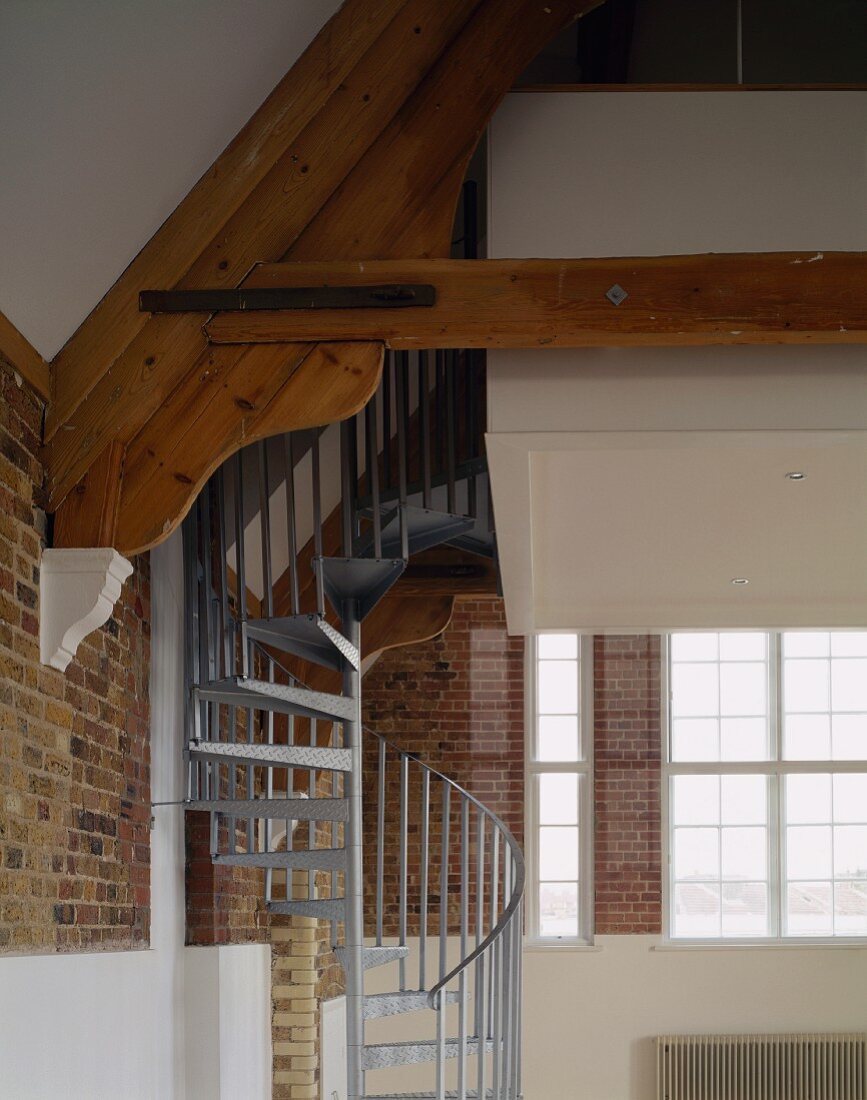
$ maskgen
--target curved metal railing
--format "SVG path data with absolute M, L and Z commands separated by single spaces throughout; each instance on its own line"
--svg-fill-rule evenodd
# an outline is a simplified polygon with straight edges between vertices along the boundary
M 521 1084 L 521 944 L 525 868 L 521 847 L 503 820 L 469 791 L 410 752 L 367 730 L 376 743 L 376 796 L 367 791 L 368 814 L 376 814 L 375 935 L 378 946 L 388 933 L 413 952 L 400 963 L 400 990 L 412 988 L 427 993 L 427 1005 L 436 1011 L 435 1097 L 491 1096 L 496 1100 L 518 1100 Z M 387 860 L 395 829 L 398 852 L 397 867 Z M 454 1080 L 447 1080 L 447 1062 L 455 1061 Z M 370 788 L 370 756 L 365 760 L 366 787 Z M 449 961 L 457 950 L 458 962 Z

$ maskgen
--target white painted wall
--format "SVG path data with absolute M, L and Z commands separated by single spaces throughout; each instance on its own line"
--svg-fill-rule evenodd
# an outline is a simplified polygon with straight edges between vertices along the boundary
M 762 94 L 557 94 L 511 94 L 494 120 L 491 138 L 491 255 L 500 257 L 645 255 L 718 251 L 864 249 L 867 240 L 867 95 Z M 861 948 L 656 950 L 656 937 L 598 937 L 599 951 L 533 950 L 525 953 L 525 1100 L 655 1100 L 652 1036 L 665 1032 L 867 1030 L 867 950 Z M 490 353 L 489 428 L 496 433 L 861 428 L 865 427 L 864 348 L 602 349 Z
M 654 1035 L 669 1033 L 825 1031 L 867 1031 L 867 950 L 842 948 L 778 949 L 735 948 L 655 950 L 658 938 L 641 936 L 599 936 L 597 951 L 540 948 L 525 953 L 524 1070 L 524 1100 L 656 1100 Z
M 0 7 L 0 132 L 4 157 L 0 181 L 0 307 L 44 355 L 51 358 L 192 186 L 262 102 L 340 4 L 337 0 L 77 0 L 4 0 Z
M 37 956 L 0 957 L 0 1098 L 12 1100 L 231 1100 L 263 1100 L 270 1096 L 270 956 L 269 947 L 185 948 L 183 819 L 180 806 L 155 806 L 152 836 L 152 921 L 150 950 Z M 152 796 L 155 803 L 183 797 L 182 737 L 183 725 L 183 582 L 180 532 L 151 554 L 152 617 L 151 716 Z M 197 1080 L 192 1051 L 209 1073 Z

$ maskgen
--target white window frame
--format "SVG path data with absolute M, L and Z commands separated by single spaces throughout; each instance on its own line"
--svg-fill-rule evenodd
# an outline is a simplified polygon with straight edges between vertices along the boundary
M 671 760 L 671 634 L 663 634 L 661 669 L 661 727 L 663 741 L 661 795 L 662 850 L 663 856 L 663 937 L 666 944 L 675 947 L 720 947 L 771 946 L 802 947 L 824 946 L 841 948 L 867 946 L 867 936 L 852 935 L 820 936 L 783 934 L 783 904 L 786 831 L 784 777 L 791 774 L 867 773 L 867 760 L 783 760 L 782 637 L 786 631 L 756 631 L 768 635 L 769 760 L 738 762 L 729 761 L 675 762 Z M 768 917 L 771 934 L 765 937 L 683 937 L 672 935 L 672 902 L 674 879 L 671 812 L 672 778 L 679 775 L 757 775 L 771 777 L 768 788 Z
M 579 740 L 584 757 L 577 761 L 541 761 L 536 758 L 538 739 L 538 647 L 536 635 L 528 636 L 525 651 L 525 857 L 527 870 L 526 945 L 551 948 L 592 946 L 594 934 L 594 768 L 593 637 L 573 631 L 558 631 L 578 635 Z M 578 899 L 579 935 L 574 937 L 541 936 L 539 906 L 539 775 L 552 774 L 576 774 L 579 784 L 579 895 Z

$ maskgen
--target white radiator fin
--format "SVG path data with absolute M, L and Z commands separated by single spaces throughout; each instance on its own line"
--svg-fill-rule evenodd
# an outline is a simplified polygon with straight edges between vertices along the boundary
M 803 1034 L 799 1035 L 731 1035 L 697 1036 L 673 1035 L 656 1037 L 658 1100 L 867 1100 L 867 1034 Z

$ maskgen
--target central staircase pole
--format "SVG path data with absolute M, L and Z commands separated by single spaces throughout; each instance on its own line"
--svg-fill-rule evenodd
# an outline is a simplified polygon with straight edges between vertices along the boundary
M 344 722 L 344 747 L 351 751 L 351 769 L 346 776 L 345 796 L 349 803 L 345 842 L 347 853 L 345 892 L 345 961 L 347 1032 L 347 1100 L 363 1100 L 365 1091 L 363 1065 L 364 1031 L 364 970 L 363 949 L 364 945 L 363 880 L 362 760 L 361 671 L 345 660 L 343 675 L 343 695 L 356 703 L 354 720 Z M 359 605 L 357 600 L 348 599 L 343 602 L 341 615 L 343 634 L 357 651 L 361 653 Z

